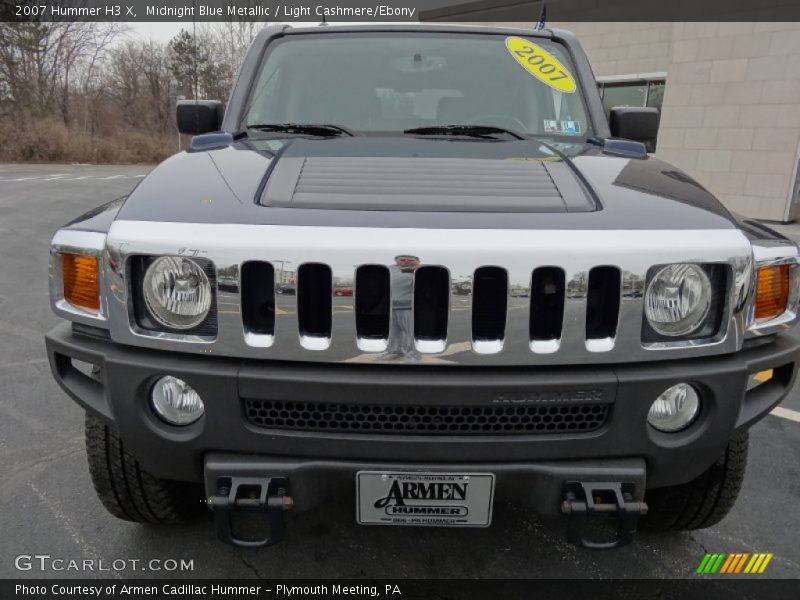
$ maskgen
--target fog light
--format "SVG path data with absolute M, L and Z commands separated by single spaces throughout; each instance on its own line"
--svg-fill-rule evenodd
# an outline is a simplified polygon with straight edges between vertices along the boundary
M 204 414 L 204 405 L 198 393 L 183 380 L 170 376 L 163 376 L 155 384 L 151 392 L 152 408 L 160 418 L 171 425 L 188 425 L 198 420 Z
M 665 432 L 674 432 L 684 429 L 693 422 L 699 412 L 700 400 L 697 391 L 690 385 L 686 383 L 680 383 L 669 388 L 658 397 L 650 408 L 648 415 L 648 423 L 656 429 Z

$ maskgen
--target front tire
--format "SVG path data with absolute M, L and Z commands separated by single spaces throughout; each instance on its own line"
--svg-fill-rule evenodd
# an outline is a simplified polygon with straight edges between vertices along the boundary
M 690 482 L 680 485 L 648 490 L 645 499 L 649 507 L 649 511 L 643 523 L 647 527 L 658 530 L 690 530 L 706 528 L 719 523 L 732 509 L 738 496 L 745 474 L 748 450 L 748 432 L 744 431 L 733 436 L 722 456 L 706 471 Z
M 188 520 L 201 513 L 204 506 L 202 489 L 200 485 L 158 478 L 143 469 L 135 457 L 126 450 L 122 440 L 115 431 L 99 419 L 87 413 L 85 424 L 86 449 L 90 474 L 98 497 L 108 512 L 121 519 L 134 522 L 169 524 Z

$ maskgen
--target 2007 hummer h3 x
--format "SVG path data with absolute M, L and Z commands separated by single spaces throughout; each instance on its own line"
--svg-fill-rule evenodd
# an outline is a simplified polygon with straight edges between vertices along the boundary
M 57 231 L 51 246 L 52 308 L 68 320 L 46 336 L 52 371 L 60 384 L 85 410 L 89 467 L 100 499 L 113 515 L 133 521 L 170 522 L 211 506 L 221 538 L 239 545 L 264 546 L 282 538 L 285 509 L 303 510 L 334 496 L 352 496 L 359 524 L 490 526 L 495 500 L 525 505 L 539 514 L 566 514 L 570 538 L 587 547 L 612 547 L 628 541 L 640 520 L 659 528 L 699 528 L 718 522 L 732 507 L 744 474 L 749 428 L 782 400 L 794 381 L 799 345 L 783 332 L 796 323 L 799 285 L 797 246 L 761 224 L 733 216 L 698 182 L 645 152 L 657 128 L 655 108 L 614 108 L 606 117 L 589 64 L 577 41 L 567 32 L 444 26 L 265 28 L 244 60 L 226 109 L 212 100 L 179 104 L 179 128 L 194 135 L 192 147 L 157 166 L 128 197 L 104 206 Z M 257 527 L 242 527 L 242 511 L 261 513 Z

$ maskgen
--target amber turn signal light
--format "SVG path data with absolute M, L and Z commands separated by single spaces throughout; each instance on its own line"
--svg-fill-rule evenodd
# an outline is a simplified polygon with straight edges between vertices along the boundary
M 100 308 L 100 299 L 98 277 L 98 258 L 91 256 L 63 253 L 61 257 L 64 299 L 72 305 L 80 309 L 93 313 L 98 313 Z
M 787 309 L 789 293 L 790 265 L 780 265 L 778 266 L 767 266 L 758 268 L 756 297 L 755 320 L 762 321 L 772 319 L 782 314 Z

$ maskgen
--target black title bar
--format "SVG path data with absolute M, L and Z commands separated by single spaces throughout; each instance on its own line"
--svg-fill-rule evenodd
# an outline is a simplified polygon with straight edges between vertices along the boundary
M 132 599 L 162 600 L 265 599 L 319 600 L 324 599 L 360 600 L 377 599 L 416 600 L 421 599 L 458 600 L 502 598 L 506 600 L 571 599 L 632 599 L 685 600 L 695 598 L 707 600 L 733 600 L 739 598 L 757 598 L 761 600 L 784 600 L 795 595 L 798 580 L 743 579 L 734 577 L 714 579 L 699 576 L 691 579 L 659 580 L 628 579 L 578 580 L 464 580 L 425 580 L 415 579 L 369 580 L 207 580 L 156 579 L 152 580 L 94 579 L 36 580 L 0 580 L 0 597 L 4 600 L 35 599 L 39 600 Z
M 405 23 L 424 21 L 505 23 L 536 23 L 541 13 L 542 0 L 227 0 L 0 0 L 0 21 L 46 21 L 193 22 L 253 21 L 274 22 L 382 22 Z M 547 0 L 547 22 L 573 22 L 608 21 L 630 22 L 719 21 L 800 21 L 800 0 Z

